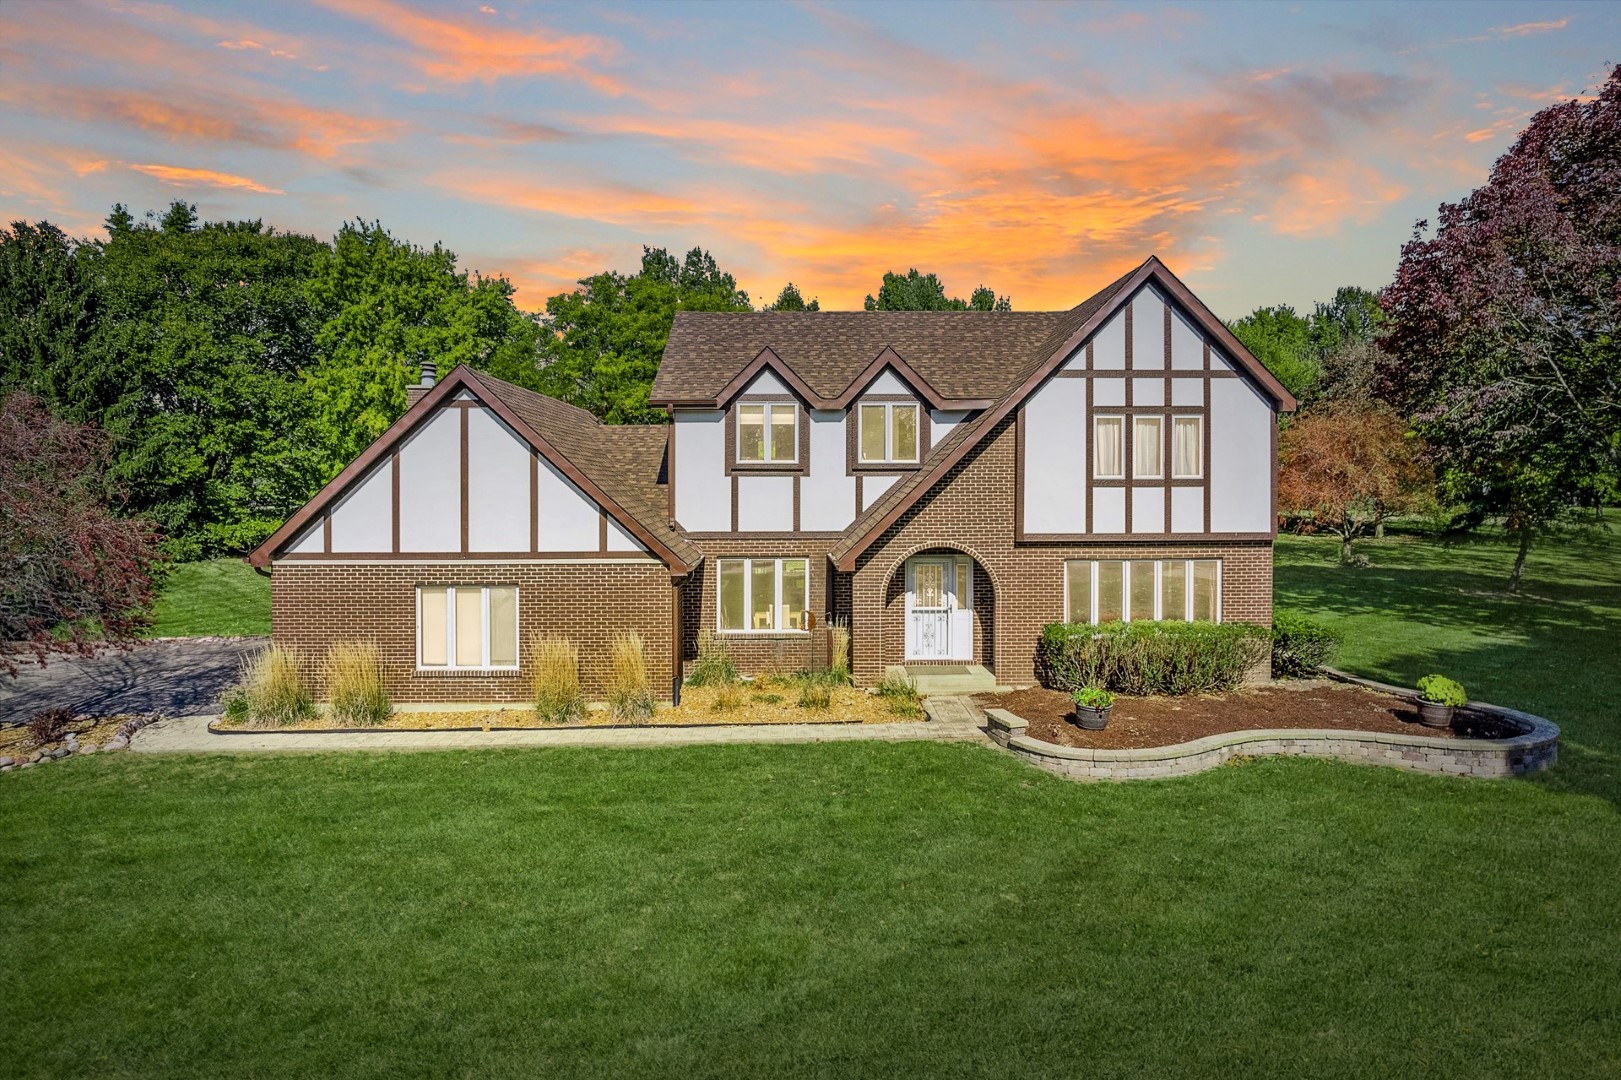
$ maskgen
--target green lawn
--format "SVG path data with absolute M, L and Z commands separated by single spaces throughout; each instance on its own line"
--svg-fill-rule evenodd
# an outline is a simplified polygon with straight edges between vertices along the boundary
M 269 579 L 257 573 L 239 558 L 225 558 L 208 561 L 175 564 L 153 610 L 154 622 L 149 635 L 167 637 L 268 635 L 270 631 L 270 594 Z
M 1090 786 L 1061 781 L 978 745 L 898 744 L 197 758 L 92 757 L 0 777 L 0 991 L 8 1032 L 0 1058 L 7 1076 L 1299 1076 L 1616 1076 L 1621 1069 L 1621 798 L 1614 696 L 1621 584 L 1614 538 L 1534 558 L 1527 600 L 1495 596 L 1507 557 L 1498 545 L 1474 544 L 1442 554 L 1414 539 L 1369 546 L 1373 569 L 1340 571 L 1324 543 L 1288 540 L 1280 547 L 1279 597 L 1305 607 L 1333 604 L 1354 631 L 1346 665 L 1406 681 L 1432 667 L 1459 673 L 1477 695 L 1547 711 L 1569 732 L 1561 767 L 1535 781 L 1463 781 L 1327 762 L 1264 760 L 1175 781 Z

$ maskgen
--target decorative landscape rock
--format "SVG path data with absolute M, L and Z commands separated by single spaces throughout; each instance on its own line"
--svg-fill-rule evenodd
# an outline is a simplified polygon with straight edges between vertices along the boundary
M 14 759 L 10 756 L 0 756 L 0 767 L 8 767 L 14 765 L 15 763 Z

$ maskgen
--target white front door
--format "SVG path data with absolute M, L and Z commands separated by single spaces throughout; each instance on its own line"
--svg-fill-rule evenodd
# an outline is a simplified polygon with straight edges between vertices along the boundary
M 909 560 L 906 569 L 905 654 L 906 660 L 950 660 L 971 661 L 973 654 L 972 593 L 971 564 L 968 559 L 949 556 L 920 556 Z

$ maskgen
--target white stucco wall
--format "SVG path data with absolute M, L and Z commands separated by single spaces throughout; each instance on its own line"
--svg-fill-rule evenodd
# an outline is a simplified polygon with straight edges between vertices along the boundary
M 931 439 L 930 443 L 931 447 L 939 444 L 958 425 L 966 421 L 969 413 L 963 410 L 930 410 Z
M 1131 533 L 1161 533 L 1167 531 L 1165 518 L 1166 504 L 1163 488 L 1153 487 L 1135 487 L 1131 489 L 1132 507 L 1132 519 Z
M 1085 510 L 1086 479 L 1085 472 L 1087 424 L 1081 421 L 1086 409 L 1086 380 L 1076 378 L 1051 378 L 1028 399 L 1024 407 L 1024 531 L 1028 533 L 1078 533 L 1086 531 Z
M 863 496 L 863 510 L 872 505 L 899 478 L 895 476 L 866 475 L 863 480 L 862 492 Z
M 1132 301 L 1133 333 L 1133 366 L 1135 370 L 1164 368 L 1164 327 L 1165 305 L 1158 293 L 1150 287 L 1139 291 Z
M 847 451 L 845 417 L 841 411 L 811 411 L 809 472 L 801 481 L 801 527 L 802 531 L 821 532 L 843 531 L 855 518 L 855 477 L 846 475 Z
M 1093 340 L 1093 367 L 1099 369 L 1124 369 L 1125 363 L 1124 311 L 1119 311 L 1097 332 Z
M 725 464 L 725 413 L 720 411 L 682 411 L 674 413 L 675 439 L 675 504 L 677 521 L 688 531 L 707 532 L 729 531 L 731 527 L 731 487 Z
M 792 397 L 790 390 L 782 380 L 773 372 L 769 370 L 762 370 L 756 376 L 743 390 L 743 394 L 747 395 L 766 394 L 778 394 Z
M 737 480 L 738 494 L 738 530 L 744 532 L 790 532 L 793 528 L 793 478 L 789 476 L 738 476 Z
M 1120 534 L 1125 532 L 1125 488 L 1115 487 L 1099 487 L 1093 490 L 1093 513 L 1092 532 L 1103 534 Z
M 1187 487 L 1176 487 L 1172 489 L 1171 528 L 1172 532 L 1203 532 L 1203 514 L 1205 494 L 1203 488 Z
M 1212 379 L 1211 388 L 1211 461 L 1207 464 L 1210 486 L 1212 532 L 1268 532 L 1271 527 L 1271 438 L 1274 419 L 1267 401 L 1243 378 Z
M 1193 327 L 1181 313 L 1173 308 L 1172 325 L 1172 366 L 1176 369 L 1203 369 L 1203 339 L 1201 333 Z
M 861 392 L 862 396 L 871 395 L 904 395 L 913 396 L 913 391 L 896 375 L 892 369 L 886 368 L 865 388 Z
M 528 551 L 530 542 L 530 447 L 488 410 L 476 409 L 469 412 L 468 454 L 469 514 L 469 548 L 473 551 L 502 552 Z
M 460 409 L 446 407 L 424 422 L 403 444 L 399 451 L 401 478 L 400 517 L 400 547 L 402 552 L 451 552 L 460 550 Z
M 378 552 L 392 550 L 392 464 L 386 458 L 350 489 L 346 495 L 332 506 L 332 552 Z M 321 540 L 317 535 L 314 550 L 322 551 Z

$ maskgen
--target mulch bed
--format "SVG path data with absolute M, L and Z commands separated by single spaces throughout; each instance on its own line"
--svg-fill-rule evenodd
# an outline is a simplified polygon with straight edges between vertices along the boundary
M 1500 738 L 1514 734 L 1502 725 L 1461 709 L 1454 723 L 1459 730 L 1428 728 L 1420 723 L 1416 708 L 1398 697 L 1354 686 L 1322 680 L 1279 683 L 1225 693 L 1184 696 L 1118 697 L 1106 731 L 1085 731 L 1074 722 L 1068 694 L 1041 688 L 978 697 L 981 707 L 1002 708 L 1028 721 L 1028 736 L 1057 745 L 1095 749 L 1128 749 L 1173 745 L 1216 734 L 1246 730 L 1308 728 L 1408 734 L 1447 738 Z

